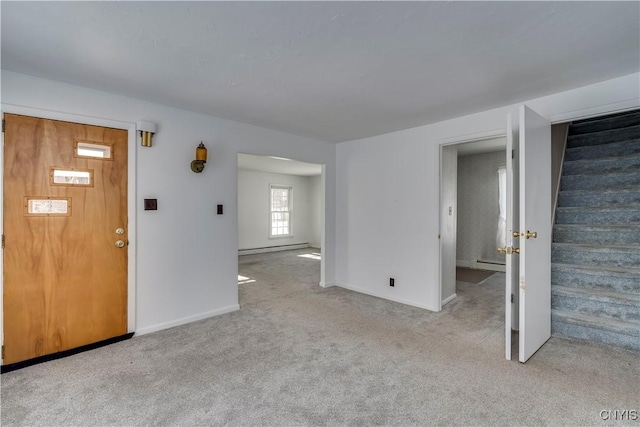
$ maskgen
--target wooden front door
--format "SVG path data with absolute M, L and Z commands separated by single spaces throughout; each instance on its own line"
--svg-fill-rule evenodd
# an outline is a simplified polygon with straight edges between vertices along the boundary
M 5 114 L 4 157 L 4 249 L 3 253 L 4 273 L 4 364 L 9 364 L 90 344 L 127 333 L 127 131 L 9 114 Z

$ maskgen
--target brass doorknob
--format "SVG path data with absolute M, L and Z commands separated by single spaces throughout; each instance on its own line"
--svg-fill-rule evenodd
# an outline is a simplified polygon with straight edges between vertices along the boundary
M 123 248 L 125 246 L 125 242 L 122 240 L 118 240 L 115 242 L 115 246 L 119 248 Z
M 513 237 L 517 238 L 521 236 L 521 233 L 517 231 L 516 231 L 514 232 L 513 233 Z
M 520 254 L 520 249 L 518 248 L 512 248 L 513 253 L 518 254 Z
M 502 253 L 510 255 L 511 254 L 516 253 L 514 254 L 518 254 L 520 253 L 520 249 L 519 248 L 507 247 L 500 247 L 498 248 L 497 249 L 498 253 Z
M 507 248 L 505 247 L 498 247 L 497 250 L 498 253 L 502 253 L 506 254 L 507 250 Z
M 118 235 L 123 235 L 125 232 L 124 228 L 117 228 L 115 232 Z
M 527 239 L 532 238 L 537 238 L 537 232 L 531 232 L 527 230 L 525 236 Z

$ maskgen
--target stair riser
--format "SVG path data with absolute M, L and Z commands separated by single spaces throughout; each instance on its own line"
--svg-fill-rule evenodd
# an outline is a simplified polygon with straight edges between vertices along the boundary
M 564 243 L 590 244 L 609 245 L 621 245 L 625 246 L 630 245 L 640 245 L 640 226 L 632 230 L 611 230 L 607 231 L 603 230 L 575 229 L 567 229 L 560 226 L 555 226 L 553 235 L 555 242 Z
M 573 175 L 563 176 L 561 179 L 561 190 L 565 191 L 582 190 L 604 190 L 614 188 L 627 188 L 635 186 L 640 186 L 640 172 L 636 173 L 613 174 L 607 175 Z
M 640 126 L 633 126 L 624 128 L 592 133 L 569 136 L 567 140 L 567 148 L 581 147 L 613 143 L 636 139 L 640 137 Z
M 633 336 L 599 329 L 585 326 L 554 321 L 552 316 L 552 334 L 558 336 L 567 337 L 610 345 L 636 351 L 640 351 L 640 338 Z
M 609 318 L 617 320 L 640 322 L 640 306 L 626 305 L 589 299 L 577 298 L 566 296 L 554 295 L 552 290 L 552 309 L 562 310 L 563 311 Z
M 554 247 L 552 250 L 552 262 L 556 263 L 592 266 L 596 265 L 601 266 L 628 267 L 640 265 L 640 250 L 630 251 L 619 251 L 613 250 L 605 251 L 571 247 L 567 248 L 560 248 Z
M 640 153 L 640 138 L 619 143 L 613 143 L 600 145 L 581 147 L 576 147 L 567 149 L 565 155 L 565 161 L 589 159 L 598 159 L 610 157 L 615 157 L 636 154 Z
M 583 193 L 571 193 L 562 191 L 559 193 L 558 206 L 563 207 L 604 207 L 621 206 L 640 205 L 640 189 L 636 191 L 619 192 L 591 193 L 587 192 Z
M 563 166 L 563 175 L 592 174 L 598 174 L 624 172 L 636 172 L 640 171 L 640 156 L 628 156 L 630 157 L 612 158 L 596 160 L 566 161 Z
M 570 136 L 588 133 L 604 131 L 621 128 L 640 125 L 640 114 L 630 114 L 628 115 L 620 116 L 615 118 L 605 119 L 596 121 L 581 123 L 577 123 L 570 126 L 569 133 Z
M 563 268 L 557 267 L 552 265 L 551 276 L 551 284 L 582 289 L 588 289 L 622 293 L 640 295 L 640 274 L 628 272 L 606 272 L 588 271 L 577 269 L 572 269 L 568 267 Z
M 622 210 L 618 211 L 614 210 L 600 211 L 589 210 L 587 209 L 580 211 L 576 210 L 566 211 L 560 208 L 556 212 L 556 224 L 590 224 L 594 225 L 603 224 L 640 224 L 640 209 L 634 210 Z

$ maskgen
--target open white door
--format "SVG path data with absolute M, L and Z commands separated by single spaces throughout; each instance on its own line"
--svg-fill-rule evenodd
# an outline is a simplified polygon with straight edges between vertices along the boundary
M 551 336 L 551 288 L 550 281 L 551 259 L 551 235 L 552 231 L 551 216 L 551 130 L 549 121 L 525 106 L 521 106 L 519 117 L 519 222 L 520 226 L 519 281 L 519 362 L 526 362 Z M 514 258 L 513 255 L 506 258 Z
M 511 113 L 507 117 L 506 177 L 506 193 L 507 197 L 506 210 L 506 235 L 505 246 L 497 249 L 501 252 L 506 253 L 505 314 L 505 354 L 507 361 L 512 359 L 512 329 L 518 330 L 518 295 L 517 291 L 519 274 L 518 259 L 512 255 L 512 248 L 519 245 L 518 239 L 514 239 L 513 232 L 519 230 L 518 224 L 519 218 L 518 211 L 519 207 L 518 167 L 518 145 L 514 143 L 514 138 Z

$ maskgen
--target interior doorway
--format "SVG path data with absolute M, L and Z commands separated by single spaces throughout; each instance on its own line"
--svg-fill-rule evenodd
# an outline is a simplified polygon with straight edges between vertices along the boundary
M 498 253 L 496 249 L 504 235 L 504 207 L 505 189 L 501 187 L 501 173 L 504 169 L 506 156 L 506 136 L 496 136 L 487 139 L 468 141 L 443 146 L 441 158 L 441 285 L 441 307 L 452 301 L 458 296 L 458 282 L 479 283 L 491 276 L 493 272 L 505 272 L 504 255 Z
M 322 286 L 324 282 L 324 247 L 325 225 L 324 216 L 325 185 L 324 166 L 275 156 L 264 156 L 238 153 L 238 164 L 238 272 L 239 299 L 242 304 L 243 289 L 260 284 L 268 277 L 283 274 L 291 276 L 293 282 L 298 278 L 307 285 Z M 261 266 L 256 271 L 255 266 Z
M 479 319 L 494 330 L 497 340 L 504 334 L 505 287 L 506 283 L 504 255 L 497 252 L 506 231 L 504 217 L 506 191 L 504 187 L 504 169 L 506 161 L 506 135 L 497 134 L 482 139 L 457 142 L 441 146 L 441 167 L 440 171 L 441 243 L 441 309 L 455 311 L 458 306 L 472 307 L 475 312 L 464 314 Z

